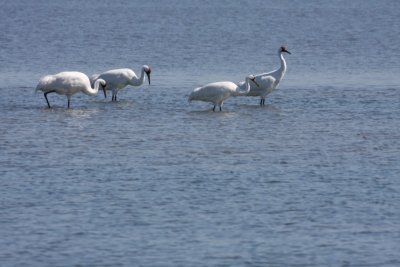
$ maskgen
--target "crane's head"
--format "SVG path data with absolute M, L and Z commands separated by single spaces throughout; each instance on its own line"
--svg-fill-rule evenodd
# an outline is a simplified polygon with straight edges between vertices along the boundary
M 285 52 L 289 54 L 291 54 L 287 49 L 285 46 L 281 46 L 279 50 L 279 53 L 281 53 Z
M 143 66 L 144 72 L 146 73 L 148 80 L 150 86 L 150 78 L 151 70 L 149 66 L 145 65 Z
M 106 88 L 106 84 L 105 80 L 101 79 L 98 79 L 98 81 L 99 81 L 103 91 L 105 98 L 107 98 Z
M 246 77 L 257 85 L 258 88 L 259 86 L 259 85 L 256 81 L 256 77 L 254 75 L 250 75 Z

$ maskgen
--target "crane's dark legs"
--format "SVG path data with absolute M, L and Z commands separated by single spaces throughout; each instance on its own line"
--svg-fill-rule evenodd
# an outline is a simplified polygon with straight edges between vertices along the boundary
M 260 106 L 264 106 L 265 104 L 265 99 L 261 99 L 260 102 Z
M 68 97 L 68 108 L 70 108 L 70 99 Z
M 222 104 L 219 104 L 219 110 L 222 111 Z M 216 106 L 215 104 L 212 110 L 215 111 Z
M 110 101 L 115 102 L 117 101 L 117 95 L 116 94 L 112 96 L 112 100 Z
M 48 105 L 48 108 L 52 108 L 51 107 L 48 100 L 47 95 L 48 93 L 52 93 L 56 91 L 54 90 L 50 91 L 49 91 L 45 93 L 44 92 L 44 96 Z

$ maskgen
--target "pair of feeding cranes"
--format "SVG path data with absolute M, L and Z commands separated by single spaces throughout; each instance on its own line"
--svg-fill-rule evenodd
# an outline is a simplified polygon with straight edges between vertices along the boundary
M 107 97 L 106 90 L 112 91 L 112 101 L 117 101 L 117 95 L 118 91 L 129 85 L 136 86 L 140 86 L 145 80 L 146 73 L 150 86 L 150 76 L 151 70 L 149 66 L 144 65 L 141 70 L 141 74 L 139 78 L 132 69 L 116 69 L 107 71 L 101 74 L 94 75 L 89 78 L 86 74 L 79 72 L 63 72 L 53 75 L 48 75 L 41 78 L 36 88 L 36 91 L 42 91 L 49 108 L 51 107 L 46 95 L 53 92 L 62 95 L 66 95 L 68 99 L 68 109 L 70 106 L 70 100 L 72 95 L 78 92 L 82 92 L 88 95 L 94 95 L 98 93 L 100 87 L 102 88 L 105 97 Z M 273 91 L 274 91 L 285 74 L 287 68 L 283 53 L 291 53 L 283 46 L 278 49 L 278 54 L 281 64 L 280 68 L 274 71 L 257 75 L 250 75 L 246 77 L 245 81 L 238 84 L 231 82 L 214 82 L 195 89 L 189 96 L 189 102 L 193 100 L 210 102 L 214 104 L 213 112 L 218 105 L 221 112 L 223 103 L 227 98 L 234 96 L 261 96 L 260 105 L 265 105 L 265 97 Z

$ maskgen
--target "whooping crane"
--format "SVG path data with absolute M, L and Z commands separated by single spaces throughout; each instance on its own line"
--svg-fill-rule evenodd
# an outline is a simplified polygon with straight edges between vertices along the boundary
M 287 47 L 281 46 L 278 51 L 278 55 L 280 59 L 281 64 L 280 68 L 274 71 L 266 73 L 255 75 L 256 80 L 260 87 L 256 87 L 251 85 L 250 91 L 244 96 L 261 96 L 260 105 L 265 105 L 265 97 L 275 90 L 280 82 L 284 76 L 286 72 L 287 67 L 286 62 L 283 56 L 283 52 L 284 53 L 292 54 L 285 48 Z M 245 86 L 245 82 L 241 82 L 238 84 L 242 89 L 246 87 Z
M 150 66 L 144 65 L 141 70 L 141 76 L 138 78 L 134 71 L 128 68 L 119 69 L 115 69 L 107 71 L 101 74 L 95 74 L 90 77 L 92 84 L 96 79 L 100 78 L 106 81 L 107 85 L 106 86 L 106 90 L 112 90 L 112 101 L 117 101 L 117 95 L 118 91 L 124 88 L 129 85 L 134 86 L 138 86 L 142 85 L 145 79 L 144 73 L 148 78 L 148 82 L 150 86 L 150 75 L 151 71 Z
M 79 72 L 71 71 L 73 72 L 61 72 L 57 74 L 53 75 L 49 75 L 45 76 L 40 79 L 35 91 L 42 91 L 43 93 L 49 108 L 51 108 L 50 104 L 47 97 L 47 94 L 52 93 L 56 93 L 62 95 L 66 95 L 68 99 L 68 108 L 70 108 L 70 100 L 72 95 L 78 92 L 82 92 L 88 95 L 94 95 L 98 93 L 99 86 L 101 85 L 104 92 L 105 90 L 106 82 L 101 79 L 97 79 L 94 84 L 94 88 L 91 87 L 90 81 L 87 75 L 83 73 Z
M 241 90 L 235 83 L 227 81 L 210 83 L 198 88 L 194 89 L 192 93 L 189 96 L 188 100 L 189 102 L 194 100 L 210 102 L 214 104 L 213 111 L 215 111 L 215 107 L 218 105 L 221 112 L 222 110 L 223 102 L 228 98 L 232 96 L 239 96 L 244 95 L 248 93 L 250 89 L 250 81 L 254 82 L 258 86 L 254 76 L 250 75 L 245 78 L 245 90 Z

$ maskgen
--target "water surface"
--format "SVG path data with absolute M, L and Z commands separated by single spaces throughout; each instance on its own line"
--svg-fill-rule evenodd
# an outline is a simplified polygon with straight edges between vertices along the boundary
M 395 1 L 336 1 L 322 4 L 318 1 L 204 1 L 198 2 L 168 1 L 19 1 L 5 1 L 0 12 L 2 31 L 0 38 L 0 113 L 0 261 L 2 266 L 399 266 L 400 222 L 399 201 L 400 145 L 399 62 L 399 3 Z M 94 97 L 78 94 L 72 97 L 72 109 L 66 109 L 67 99 L 51 93 L 49 99 L 54 108 L 48 109 L 43 94 L 32 92 L 41 76 L 66 70 L 79 70 L 89 75 L 114 68 L 129 67 L 138 72 L 144 63 L 152 67 L 152 85 L 121 90 L 118 103 L 112 103 L 100 94 Z M 258 106 L 259 98 L 233 98 L 226 101 L 223 112 L 211 112 L 212 105 L 200 102 L 187 103 L 187 95 L 196 87 L 209 82 L 224 80 L 241 81 L 248 74 L 270 71 L 280 66 L 276 51 L 284 43 L 293 54 L 287 56 L 288 71 L 278 90 L 267 99 L 265 108 Z

